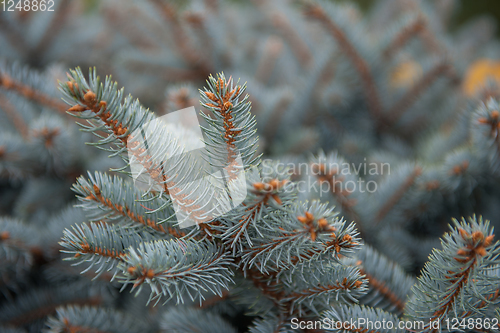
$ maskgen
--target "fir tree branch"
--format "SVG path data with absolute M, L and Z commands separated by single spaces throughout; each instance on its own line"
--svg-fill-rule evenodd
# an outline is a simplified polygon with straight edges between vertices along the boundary
M 1 29 L 6 37 L 10 43 L 20 54 L 24 54 L 28 48 L 22 34 L 17 28 L 17 26 L 12 25 L 10 21 L 5 18 L 5 12 L 2 11 L 0 19 L 0 25 Z
M 162 112 L 166 114 L 166 111 L 174 111 L 179 110 L 193 106 L 199 103 L 197 96 L 192 90 L 196 91 L 190 86 L 182 86 L 180 87 L 176 87 L 172 89 L 167 89 L 167 98 L 166 96 L 167 103 L 166 110 Z
M 357 212 L 355 207 L 357 203 L 357 199 L 350 199 L 349 196 L 351 193 L 346 189 L 343 190 L 339 189 L 340 185 L 339 182 L 343 182 L 346 178 L 342 176 L 337 177 L 338 170 L 334 169 L 330 170 L 325 164 L 321 163 L 314 163 L 311 167 L 319 182 L 327 182 L 331 191 L 330 193 L 333 195 L 336 201 L 340 206 L 341 209 L 349 218 L 355 222 L 361 234 L 364 232 L 362 227 L 363 225 L 358 213 Z
M 223 301 L 228 299 L 230 296 L 231 295 L 229 291 L 223 291 L 222 294 L 222 296 L 216 295 L 209 298 L 202 302 L 202 304 L 198 306 L 198 307 L 202 309 L 211 307 Z
M 87 210 L 92 212 L 97 210 L 97 215 L 93 215 L 92 218 L 98 220 L 104 219 L 113 222 L 117 219 L 121 222 L 125 217 L 125 221 L 132 221 L 138 225 L 145 226 L 159 232 L 170 235 L 174 237 L 184 237 L 186 234 L 177 227 L 173 226 L 174 221 L 165 221 L 174 215 L 170 202 L 163 202 L 159 199 L 147 201 L 141 198 L 142 193 L 131 184 L 116 176 L 112 178 L 106 174 L 96 173 L 94 177 L 87 179 L 80 177 L 77 182 L 73 187 L 74 191 L 79 195 L 79 199 L 83 202 L 93 202 L 99 205 L 82 206 Z M 119 193 L 119 197 L 115 196 Z
M 452 69 L 451 65 L 445 62 L 441 62 L 437 64 L 429 71 L 404 94 L 387 112 L 386 126 L 389 126 L 397 122 L 404 113 L 426 90 L 430 88 L 432 84 L 442 76 L 452 76 Z
M 55 38 L 59 32 L 64 26 L 66 20 L 71 7 L 70 6 L 71 0 L 63 0 L 59 2 L 58 7 L 57 7 L 49 25 L 44 32 L 43 36 L 39 39 L 37 45 L 29 53 L 33 55 L 34 61 L 39 61 L 46 50 L 50 48 Z
M 354 229 L 354 224 L 346 225 L 345 221 L 336 218 L 326 206 L 314 201 L 310 204 L 306 203 L 298 204 L 290 215 L 277 213 L 270 215 L 271 219 L 265 222 L 269 229 L 261 228 L 262 239 L 252 241 L 254 246 L 244 249 L 241 264 L 244 268 L 256 266 L 261 272 L 268 274 L 269 270 L 279 272 L 294 266 L 298 263 L 309 260 L 316 259 L 327 253 L 335 256 L 348 254 L 359 246 L 358 232 Z M 280 225 L 276 230 L 276 224 Z
M 277 205 L 282 205 L 284 200 L 286 202 L 290 201 L 291 184 L 287 178 L 283 178 L 283 174 L 275 170 L 272 172 L 268 174 L 263 174 L 266 179 L 271 178 L 271 180 L 264 182 L 247 180 L 247 197 L 241 205 L 227 215 L 222 225 L 214 228 L 222 232 L 221 238 L 233 249 L 233 253 L 236 254 L 236 250 L 243 251 L 245 247 L 252 247 L 253 244 L 250 235 L 254 230 L 258 232 L 259 227 L 257 223 L 262 217 L 275 209 Z
M 332 264 L 322 269 L 320 269 L 315 278 L 309 279 L 299 279 L 293 282 L 292 286 L 290 287 L 291 291 L 285 299 L 292 302 L 292 310 L 297 307 L 299 317 L 306 313 L 304 307 L 312 311 L 317 314 L 325 307 L 331 304 L 331 300 L 338 302 L 357 302 L 360 297 L 366 292 L 367 286 L 367 282 L 361 274 L 358 268 L 350 266 L 344 266 Z
M 383 107 L 373 78 L 368 65 L 364 59 L 359 54 L 340 27 L 331 19 L 320 5 L 314 4 L 306 6 L 306 14 L 322 23 L 325 28 L 337 42 L 359 75 L 366 95 L 367 105 L 373 116 L 378 123 L 382 121 Z
M 21 326 L 25 325 L 34 321 L 48 316 L 54 313 L 57 308 L 62 305 L 62 303 L 57 302 L 53 303 L 44 304 L 43 307 L 24 313 L 18 317 L 10 319 L 7 323 L 14 326 Z M 101 304 L 101 299 L 97 297 L 94 297 L 86 299 L 77 299 L 71 300 L 67 303 L 63 303 L 65 304 L 72 305 L 97 305 Z
M 493 278 L 496 285 L 491 285 L 492 277 L 486 274 L 491 267 L 499 264 L 500 242 L 494 242 L 494 236 L 489 225 L 489 221 L 483 222 L 481 217 L 478 221 L 475 217 L 469 219 L 468 224 L 464 219 L 459 222 L 454 219 L 454 227 L 450 232 L 445 234 L 442 244 L 443 250 L 434 250 L 419 279 L 413 290 L 414 297 L 410 298 L 406 311 L 409 318 L 426 321 L 427 323 L 437 321 L 441 322 L 449 316 L 455 317 L 459 314 L 467 314 L 470 309 L 477 313 L 483 308 L 482 303 L 473 301 L 478 299 L 488 302 L 492 288 L 495 296 L 499 280 L 498 276 Z M 427 324 L 424 329 L 426 332 L 435 330 Z
M 64 103 L 56 100 L 29 86 L 15 80 L 5 73 L 0 72 L 0 87 L 6 90 L 10 90 L 14 91 L 27 99 L 40 104 L 61 112 L 65 112 L 66 110 Z
M 163 16 L 171 25 L 173 31 L 172 36 L 173 36 L 176 48 L 181 54 L 182 58 L 186 60 L 191 66 L 197 70 L 199 77 L 207 77 L 212 72 L 211 67 L 207 62 L 205 58 L 201 57 L 199 52 L 193 48 L 193 46 L 189 43 L 189 39 L 179 18 L 179 14 L 172 5 L 162 0 L 150 0 L 158 9 Z
M 399 328 L 399 318 L 392 314 L 376 308 L 372 308 L 364 306 L 354 305 L 349 306 L 345 305 L 338 305 L 323 313 L 321 320 L 325 321 L 331 326 L 325 331 L 330 332 L 342 330 L 342 332 L 349 333 L 404 333 L 406 331 Z M 392 329 L 386 327 L 380 328 L 374 328 L 374 323 L 382 323 L 385 322 L 390 322 L 394 325 Z M 354 318 L 356 324 L 360 318 L 365 319 L 365 325 L 350 325 Z
M 59 306 L 68 305 L 99 305 L 105 300 L 106 293 L 97 295 L 94 288 L 87 282 L 78 281 L 72 283 L 50 287 L 34 289 L 17 297 L 15 301 L 0 308 L 0 322 L 7 323 L 14 326 L 23 326 L 47 316 L 53 314 Z
M 111 136 L 104 138 L 95 133 L 101 126 L 92 125 L 85 128 L 91 131 L 102 139 L 97 145 L 107 144 L 113 142 L 118 146 L 118 151 L 112 150 L 115 154 L 126 152 L 128 143 L 129 151 L 146 170 L 151 177 L 156 183 L 161 185 L 166 193 L 170 193 L 166 182 L 167 178 L 162 165 L 158 165 L 156 161 L 148 154 L 144 154 L 144 148 L 141 148 L 139 142 L 130 137 L 133 132 L 143 124 L 153 120 L 154 115 L 150 111 L 143 108 L 138 101 L 132 102 L 131 95 L 122 102 L 123 89 L 118 91 L 117 84 L 112 82 L 110 77 L 106 78 L 104 85 L 100 84 L 99 79 L 96 75 L 95 71 L 90 70 L 90 81 L 88 84 L 80 70 L 79 68 L 69 74 L 70 80 L 60 86 L 66 95 L 79 103 L 73 106 L 67 110 L 73 112 L 77 115 L 89 109 L 92 114 L 90 118 L 96 118 L 100 120 L 108 131 Z
M 132 70 L 146 74 L 154 75 L 158 75 L 160 78 L 171 81 L 186 82 L 200 79 L 200 73 L 195 69 L 188 69 L 165 66 L 158 68 L 158 65 L 155 64 L 145 63 L 141 61 L 131 59 L 126 62 L 128 68 Z
M 177 307 L 179 308 L 172 307 L 162 316 L 160 324 L 162 332 L 191 333 L 217 333 L 221 332 L 228 333 L 235 333 L 238 331 L 224 320 L 219 314 L 186 307 Z
M 401 200 L 403 196 L 414 183 L 417 177 L 422 174 L 422 169 L 416 165 L 413 172 L 408 177 L 394 193 L 380 208 L 375 217 L 375 224 L 379 224 L 397 203 Z
M 265 84 L 268 82 L 281 52 L 283 48 L 283 44 L 281 40 L 277 38 L 273 37 L 269 37 L 264 46 L 264 49 L 255 74 L 257 80 Z
M 365 275 L 368 282 L 369 290 L 367 295 L 360 299 L 361 303 L 366 305 L 375 306 L 386 311 L 394 311 L 399 314 L 403 312 L 407 298 L 410 293 L 411 288 L 415 282 L 414 278 L 406 274 L 404 270 L 395 262 L 390 261 L 389 259 L 379 253 L 373 248 L 366 244 L 362 248 L 356 255 L 356 264 L 360 269 L 360 273 Z M 380 298 L 389 301 L 387 307 Z
M 418 17 L 400 31 L 389 44 L 382 53 L 384 58 L 387 60 L 398 50 L 402 48 L 410 39 L 419 34 L 422 30 L 426 28 L 426 22 L 422 16 L 418 16 Z
M 92 223 L 73 226 L 72 231 L 65 229 L 60 245 L 65 248 L 64 253 L 74 254 L 75 255 L 64 260 L 78 260 L 77 264 L 88 263 L 88 267 L 83 272 L 89 271 L 92 267 L 97 266 L 96 271 L 96 278 L 103 273 L 113 271 L 113 281 L 118 271 L 116 268 L 118 264 L 125 262 L 126 251 L 130 247 L 136 248 L 144 241 L 148 239 L 144 234 L 137 233 L 132 230 L 103 223 Z
M 131 44 L 138 48 L 145 49 L 153 50 L 154 48 L 156 51 L 159 47 L 156 42 L 149 36 L 140 32 L 140 30 L 132 29 L 128 29 L 129 19 L 130 15 L 136 15 L 139 10 L 138 8 L 123 10 L 122 9 L 123 13 L 120 12 L 121 8 L 117 8 L 112 6 L 104 8 L 104 14 L 106 17 L 107 21 L 111 23 L 117 30 L 122 32 L 122 36 L 126 38 Z
M 204 58 L 203 58 L 206 63 L 214 63 L 213 59 L 215 55 L 215 50 L 214 41 L 212 35 L 208 32 L 209 30 L 207 27 L 206 21 L 208 17 L 200 13 L 189 12 L 184 14 L 184 18 L 186 21 L 192 28 L 197 35 L 198 40 L 201 48 L 204 54 Z M 228 58 L 228 54 L 223 52 L 220 56 L 225 59 Z
M 123 332 L 132 333 L 141 333 L 148 332 L 148 326 L 146 322 L 136 317 L 129 317 L 126 313 L 122 313 L 111 308 L 99 307 L 69 305 L 69 306 L 60 307 L 56 309 L 56 316 L 50 317 L 46 324 L 49 328 L 46 333 L 58 333 L 62 332 L 75 333 L 119 333 Z
M 137 289 L 138 294 L 146 282 L 151 287 L 150 301 L 155 299 L 159 301 L 162 295 L 168 299 L 175 298 L 177 302 L 183 302 L 183 295 L 186 291 L 193 300 L 198 297 L 201 305 L 204 298 L 202 292 L 207 291 L 222 296 L 221 288 L 228 289 L 228 283 L 232 282 L 231 277 L 233 273 L 230 269 L 233 259 L 221 248 L 212 243 L 206 242 L 198 242 L 191 240 L 175 240 L 167 241 L 163 240 L 146 243 L 141 243 L 137 249 L 131 248 L 124 258 L 125 263 L 121 265 L 123 276 L 119 279 L 124 285 L 133 284 L 132 290 Z
M 4 217 L 0 217 L 0 261 L 4 263 L 13 263 L 19 268 L 28 267 L 35 263 L 37 258 L 39 261 L 43 261 L 44 253 L 38 244 L 38 240 L 39 232 L 34 228 L 28 224 L 22 222 L 15 219 Z
M 273 24 L 281 33 L 285 40 L 287 40 L 289 44 L 296 56 L 301 66 L 307 68 L 312 62 L 312 55 L 309 47 L 296 32 L 287 17 L 281 13 L 277 12 L 272 15 L 271 20 Z
M 302 39 L 296 31 L 287 16 L 277 10 L 269 8 L 271 2 L 266 0 L 253 0 L 253 2 L 262 13 L 267 16 L 273 25 L 287 42 L 298 61 L 301 67 L 306 68 L 312 63 L 313 57 L 308 45 Z
M 264 138 L 265 138 L 272 142 L 274 140 L 278 133 L 276 129 L 276 124 L 280 124 L 285 114 L 293 100 L 293 97 L 287 94 L 282 97 L 273 109 L 272 113 L 268 122 L 264 125 L 263 134 Z
M 22 117 L 18 113 L 15 108 L 6 97 L 2 94 L 0 94 L 0 106 L 2 110 L 7 116 L 10 120 L 21 136 L 26 140 L 29 138 L 28 126 Z
M 245 270 L 245 277 L 249 278 L 252 282 L 254 286 L 262 292 L 274 305 L 281 313 L 290 313 L 290 304 L 283 302 L 285 295 L 284 291 L 279 287 L 279 283 L 273 278 L 275 276 L 261 273 L 260 271 L 253 269 Z
M 261 157 L 256 155 L 258 140 L 255 118 L 250 112 L 251 106 L 247 95 L 240 100 L 247 86 L 234 85 L 232 78 L 226 79 L 224 74 L 220 74 L 216 77 L 210 76 L 207 81 L 208 87 L 201 91 L 201 105 L 212 111 L 215 119 L 202 112 L 201 115 L 208 123 L 209 127 L 202 129 L 209 139 L 206 143 L 211 149 L 210 154 L 218 163 L 217 167 L 226 168 L 230 181 L 237 178 L 243 167 L 246 169 L 253 165 L 258 165 Z M 238 153 L 241 157 L 242 166 L 240 166 L 237 157 Z M 226 150 L 224 153 L 218 145 L 224 145 Z

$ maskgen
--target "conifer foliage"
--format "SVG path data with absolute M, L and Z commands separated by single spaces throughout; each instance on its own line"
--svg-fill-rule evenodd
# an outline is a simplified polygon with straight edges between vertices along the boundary
M 248 2 L 197 0 L 106 1 L 89 7 L 63 0 L 53 14 L 28 12 L 16 16 L 0 13 L 1 58 L 0 77 L 0 330 L 10 332 L 375 332 L 500 331 L 500 243 L 494 229 L 500 226 L 498 215 L 500 169 L 499 44 L 489 35 L 490 21 L 479 19 L 451 34 L 448 25 L 455 1 L 377 1 L 366 14 L 349 4 L 337 4 L 332 1 L 253 0 Z M 181 156 L 188 144 L 172 137 L 171 128 L 154 123 L 158 116 L 191 106 L 196 107 L 206 150 L 203 161 Z M 214 170 L 225 169 L 227 188 L 244 188 L 242 202 L 214 218 L 205 203 L 212 197 L 203 185 L 182 187 L 192 179 L 201 179 Z M 124 89 L 109 76 L 102 78 L 93 67 L 86 74 L 78 67 L 65 73 L 54 60 L 93 66 L 117 76 Z M 158 186 L 146 190 L 135 184 L 131 167 L 136 162 Z M 155 135 L 147 150 L 141 147 L 135 134 L 146 127 Z M 137 29 L 123 30 L 132 12 Z M 46 70 L 38 71 L 14 62 L 14 58 Z M 184 215 L 198 224 L 183 228 Z M 168 157 L 176 170 L 160 163 Z

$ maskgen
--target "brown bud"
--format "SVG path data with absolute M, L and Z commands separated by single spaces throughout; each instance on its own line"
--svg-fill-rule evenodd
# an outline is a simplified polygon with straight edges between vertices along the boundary
M 303 216 L 300 216 L 296 218 L 300 221 L 300 222 L 304 224 L 307 223 L 308 219 L 307 218 Z
M 279 187 L 279 183 L 277 179 L 272 179 L 268 184 L 270 185 L 272 190 L 273 190 Z
M 96 97 L 95 93 L 89 90 L 85 93 L 84 98 L 85 102 L 89 104 L 94 104 L 95 102 Z
M 478 117 L 478 122 L 481 124 L 487 124 L 489 123 L 488 119 L 484 117 L 480 117 L 479 119 Z
M 484 238 L 484 237 L 483 233 L 479 231 L 476 231 L 472 233 L 472 238 L 474 242 L 482 241 Z
M 348 234 L 346 234 L 342 239 L 343 241 L 350 242 L 352 239 L 352 237 Z
M 155 275 L 154 271 L 151 269 L 149 269 L 146 274 L 146 277 L 150 279 L 152 279 Z
M 464 229 L 460 228 L 459 227 L 459 232 L 462 238 L 464 238 L 464 239 L 469 237 L 469 235 Z
M 0 240 L 5 240 L 10 238 L 10 233 L 8 231 L 4 231 L 0 233 Z
M 6 88 L 8 89 L 12 87 L 13 83 L 10 77 L 4 74 L 3 77 L 0 72 L 0 85 L 2 85 Z
M 215 94 L 214 94 L 210 92 L 205 92 L 205 93 L 209 99 L 215 102 L 219 101 L 218 100 Z
M 259 182 L 255 183 L 253 185 L 256 190 L 262 190 L 266 187 L 265 186 L 263 183 Z
M 101 192 L 99 188 L 95 183 L 93 186 L 93 189 L 96 196 L 100 196 L 101 194 Z
M 329 225 L 328 224 L 328 223 L 326 219 L 324 218 L 320 218 L 318 221 L 318 225 L 320 228 L 324 228 Z
M 77 104 L 73 106 L 68 109 L 68 111 L 73 112 L 82 112 L 86 110 L 86 108 L 85 107 L 78 104 Z
M 100 101 L 99 104 L 99 108 L 102 109 L 106 109 L 107 105 L 107 102 L 105 101 Z
M 482 246 L 481 246 L 477 248 L 476 251 L 480 256 L 485 256 L 487 253 L 484 247 Z
M 308 220 L 313 220 L 314 218 L 313 214 L 312 214 L 309 212 L 305 212 L 305 215 Z

